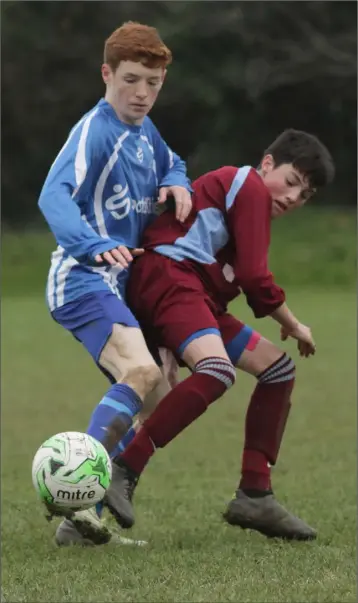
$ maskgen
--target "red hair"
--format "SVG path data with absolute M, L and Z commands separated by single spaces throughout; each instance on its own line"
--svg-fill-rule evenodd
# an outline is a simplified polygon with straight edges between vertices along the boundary
M 140 62 L 144 65 L 150 68 L 156 68 L 160 67 L 164 68 L 172 62 L 172 53 L 163 42 L 160 37 L 158 32 L 155 28 L 135 22 L 129 21 L 114 31 L 106 41 L 104 49 L 104 62 L 108 64 L 114 72 L 121 61 L 129 61 Z

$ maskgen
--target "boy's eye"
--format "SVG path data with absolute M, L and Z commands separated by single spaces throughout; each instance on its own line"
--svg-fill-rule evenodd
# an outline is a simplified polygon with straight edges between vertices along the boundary
M 286 184 L 289 186 L 293 186 L 295 185 L 294 182 L 290 181 L 291 180 L 286 179 Z

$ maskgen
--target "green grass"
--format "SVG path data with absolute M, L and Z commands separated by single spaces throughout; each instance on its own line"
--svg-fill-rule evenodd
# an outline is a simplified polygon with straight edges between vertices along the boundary
M 271 266 L 279 283 L 289 286 L 319 288 L 335 285 L 345 288 L 355 287 L 356 279 L 356 213 L 352 210 L 322 209 L 312 205 L 273 223 L 271 250 Z M 13 232 L 6 230 L 2 238 L 2 282 L 3 294 L 15 296 L 28 295 L 42 295 L 50 261 L 50 254 L 55 245 L 53 236 L 45 230 L 39 233 L 33 232 Z
M 221 515 L 238 479 L 245 411 L 253 381 L 241 374 L 234 388 L 171 445 L 157 454 L 142 479 L 136 495 L 137 524 L 131 534 L 151 542 L 148 549 L 123 548 L 110 544 L 93 550 L 57 549 L 52 541 L 56 523 L 47 524 L 31 483 L 31 462 L 37 448 L 45 438 L 61 430 L 85 430 L 88 416 L 108 385 L 79 345 L 50 320 L 42 298 L 13 296 L 3 299 L 2 350 L 2 585 L 6 602 L 134 602 L 229 601 L 252 602 L 352 602 L 356 600 L 356 394 L 355 387 L 356 301 L 354 293 L 330 290 L 314 291 L 309 289 L 291 293 L 288 300 L 302 319 L 312 326 L 319 350 L 313 359 L 297 360 L 298 374 L 294 403 L 279 463 L 273 474 L 276 493 L 281 501 L 319 530 L 317 542 L 291 544 L 269 541 L 258 534 L 245 532 L 223 524 Z M 267 319 L 260 322 L 260 329 L 267 336 L 278 339 L 278 328 Z M 256 326 L 244 304 L 240 302 L 236 309 L 238 314 Z M 294 342 L 286 345 L 296 359 Z

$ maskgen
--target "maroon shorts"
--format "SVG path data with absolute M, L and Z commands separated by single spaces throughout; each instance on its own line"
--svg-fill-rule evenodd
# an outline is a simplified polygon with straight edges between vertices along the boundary
M 249 327 L 228 313 L 221 311 L 207 293 L 198 275 L 186 265 L 151 251 L 146 251 L 144 255 L 133 262 L 127 290 L 128 302 L 145 333 L 148 342 L 169 349 L 180 357 L 188 343 L 196 338 L 208 333 L 216 333 L 221 336 L 230 358 L 235 365 L 244 349 L 254 349 L 260 336 Z

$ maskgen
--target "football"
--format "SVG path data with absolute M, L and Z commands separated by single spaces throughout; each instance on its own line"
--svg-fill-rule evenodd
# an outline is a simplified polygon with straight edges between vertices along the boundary
M 70 511 L 83 510 L 91 507 L 102 500 L 111 482 L 112 472 L 111 462 L 107 452 L 101 443 L 88 434 L 77 432 L 63 432 L 53 436 L 44 442 L 35 454 L 32 465 L 32 478 L 33 484 L 42 501 L 57 511 Z

